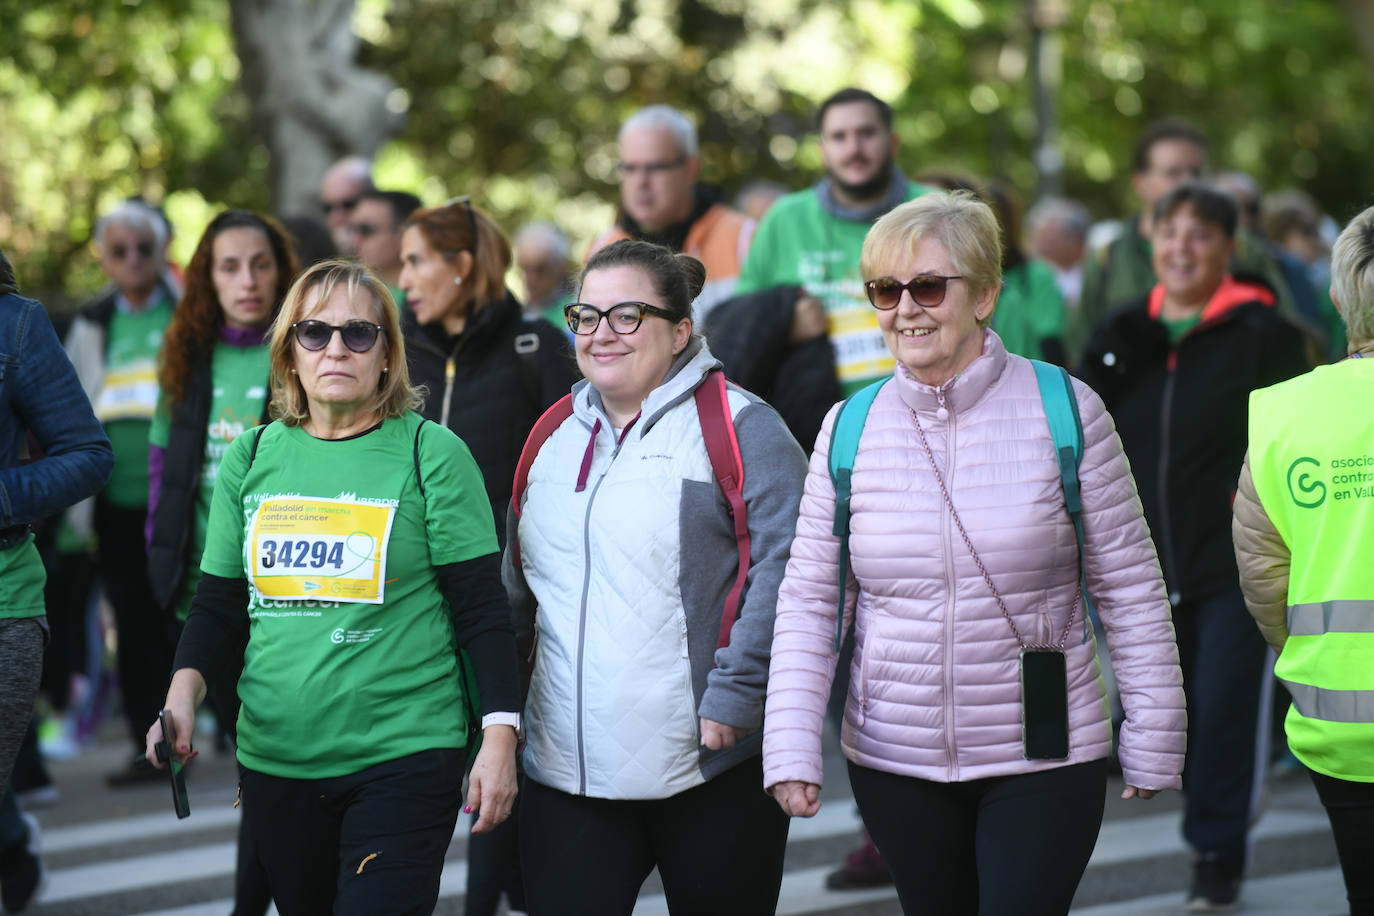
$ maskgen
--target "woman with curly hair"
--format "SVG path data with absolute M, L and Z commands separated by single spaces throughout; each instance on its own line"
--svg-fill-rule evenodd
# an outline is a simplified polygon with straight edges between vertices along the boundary
M 267 420 L 268 369 L 267 331 L 298 270 L 287 233 L 275 219 L 244 210 L 227 210 L 211 220 L 187 267 L 185 293 L 164 336 L 159 371 L 160 399 L 149 439 L 150 495 L 146 534 L 154 595 L 162 608 L 174 612 L 179 623 L 185 621 L 197 580 L 208 512 L 221 457 L 234 437 Z
M 227 210 L 212 220 L 199 242 L 186 271 L 185 293 L 165 333 L 159 368 L 160 395 L 150 434 L 149 461 L 149 503 L 145 534 L 149 549 L 149 572 L 153 593 L 163 611 L 175 616 L 178 628 L 184 624 L 198 580 L 212 494 L 222 458 L 233 438 L 267 420 L 269 365 L 267 332 L 298 270 L 289 235 L 275 219 L 245 210 Z M 259 916 L 270 901 L 265 881 L 250 852 L 240 842 L 235 914 Z M 233 647 L 240 663 L 227 669 L 223 680 L 210 686 L 211 701 L 221 725 L 235 739 L 238 712 L 237 683 L 243 646 Z

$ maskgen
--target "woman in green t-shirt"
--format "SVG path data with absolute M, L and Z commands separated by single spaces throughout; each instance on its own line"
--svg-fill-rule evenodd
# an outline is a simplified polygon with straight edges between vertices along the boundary
M 451 432 L 418 416 L 393 300 L 382 281 L 359 265 L 329 260 L 308 269 L 290 289 L 270 338 L 271 412 L 278 420 L 232 441 L 222 460 L 208 520 L 202 574 L 178 649 L 166 705 L 176 729 L 172 748 L 179 759 L 189 757 L 196 709 L 232 648 L 248 634 L 239 686 L 238 753 L 244 824 L 282 916 L 335 912 L 431 913 L 437 899 L 444 858 L 457 817 L 474 698 L 465 695 L 460 649 L 470 658 L 481 698 L 483 739 L 472 768 L 466 808 L 478 810 L 475 832 L 490 830 L 508 816 L 516 792 L 514 756 L 519 703 L 516 657 L 493 522 L 480 474 L 465 445 Z M 163 731 L 156 722 L 148 733 L 149 760 Z
M 185 271 L 185 292 L 164 335 L 159 368 L 159 400 L 150 431 L 148 516 L 144 531 L 149 550 L 149 577 L 153 595 L 162 609 L 184 623 L 200 574 L 200 564 L 214 483 L 223 454 L 233 439 L 267 419 L 268 361 L 266 333 L 298 269 L 286 231 L 272 218 L 244 210 L 226 210 L 210 221 Z M 235 741 L 238 710 L 237 681 L 241 664 L 229 664 L 222 681 L 209 686 L 209 699 L 222 726 Z M 246 867 L 236 874 L 235 913 L 262 914 L 271 902 L 262 869 Z M 257 861 L 241 831 L 238 861 L 242 866 Z M 241 659 L 242 645 L 234 649 Z

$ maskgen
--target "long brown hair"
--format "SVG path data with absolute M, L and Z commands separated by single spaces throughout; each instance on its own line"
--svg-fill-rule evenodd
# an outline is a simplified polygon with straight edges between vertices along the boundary
M 182 402 L 192 366 L 208 357 L 214 346 L 224 313 L 213 283 L 214 243 L 220 233 L 232 228 L 251 228 L 262 232 L 268 240 L 276 261 L 278 276 L 273 298 L 273 315 L 278 310 L 299 269 L 286 230 L 272 217 L 245 210 L 230 210 L 221 213 L 210 222 L 200 240 L 185 272 L 185 291 L 164 334 L 159 372 L 159 383 L 173 406 Z
M 462 197 L 445 205 L 417 210 L 403 223 L 402 232 L 413 227 L 419 230 L 429 246 L 450 262 L 461 252 L 466 251 L 472 254 L 474 261 L 472 270 L 464 284 L 472 289 L 473 295 L 467 314 L 471 316 L 488 304 L 505 296 L 505 277 L 511 262 L 511 247 L 505 236 L 488 215 Z

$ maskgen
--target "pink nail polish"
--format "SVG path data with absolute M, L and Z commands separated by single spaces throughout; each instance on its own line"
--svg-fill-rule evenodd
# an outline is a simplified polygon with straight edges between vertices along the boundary
M 471 809 L 472 810 L 470 805 L 465 805 L 463 809 L 464 813 L 471 813 Z

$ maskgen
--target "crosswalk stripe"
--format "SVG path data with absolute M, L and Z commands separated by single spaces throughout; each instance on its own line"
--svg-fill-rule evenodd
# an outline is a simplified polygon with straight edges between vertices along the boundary
M 1247 880 L 1243 885 L 1241 899 L 1245 916 L 1291 916 L 1296 913 L 1332 915 L 1349 912 L 1340 868 L 1326 868 Z M 1075 916 L 1177 916 L 1181 909 L 1184 894 L 1175 892 L 1071 910 Z
M 1164 854 L 1189 850 L 1180 833 L 1180 815 L 1174 812 L 1109 821 L 1103 824 L 1089 866 L 1100 866 Z M 1329 831 L 1329 822 L 1321 812 L 1270 810 L 1249 833 L 1252 842 L 1274 837 Z
M 118 818 L 77 826 L 46 828 L 42 832 L 44 852 L 56 853 L 95 847 L 117 845 L 134 837 L 171 836 L 236 825 L 239 819 L 239 810 L 227 805 L 194 812 L 189 818 L 179 820 L 171 810 L 161 813 Z
M 50 871 L 48 891 L 42 897 L 43 903 L 53 903 L 93 896 L 92 888 L 96 894 L 108 894 L 148 887 L 164 886 L 172 875 L 180 882 L 234 874 L 236 858 L 236 842 L 225 842 L 203 845 L 184 846 L 165 853 L 152 854 Z

